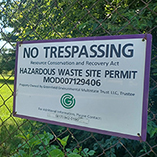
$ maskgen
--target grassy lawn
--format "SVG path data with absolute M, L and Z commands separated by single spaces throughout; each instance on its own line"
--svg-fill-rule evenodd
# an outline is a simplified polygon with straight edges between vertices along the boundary
M 10 75 L 0 75 L 0 157 L 11 157 L 14 155 L 12 154 L 17 154 L 18 145 L 22 143 L 23 141 L 23 139 L 18 135 L 23 135 L 28 133 L 30 129 L 31 130 L 33 131 L 35 130 L 40 126 L 43 124 L 33 121 L 27 121 L 27 120 L 15 117 L 12 115 L 13 109 L 13 101 L 14 81 L 14 77 Z
M 1 124 L 3 120 L 4 122 L 12 112 L 13 110 L 13 91 L 14 77 L 10 77 L 10 79 L 8 76 L 4 76 L 4 79 L 1 75 L 0 80 L 0 117 L 2 121 L 1 121 L 0 125 Z
M 7 75 L 1 75 L 0 78 L 0 156 L 10 156 L 10 154 L 12 151 L 17 149 L 17 145 L 22 141 L 18 138 L 16 138 L 16 136 L 19 132 L 18 127 L 23 121 L 22 119 L 13 117 L 12 115 L 13 109 L 13 94 L 14 82 L 14 78 L 13 76 L 11 77 Z

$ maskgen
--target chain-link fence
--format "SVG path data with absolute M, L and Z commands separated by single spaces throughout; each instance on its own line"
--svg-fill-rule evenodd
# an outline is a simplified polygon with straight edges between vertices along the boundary
M 0 156 L 25 157 L 30 157 L 34 156 L 38 157 L 47 156 L 58 157 L 67 156 L 71 157 L 88 156 L 130 157 L 141 156 L 152 157 L 157 156 L 157 80 L 157 11 L 157 0 L 51 0 L 0 0 L 0 39 L 1 37 L 0 46 Z M 111 136 L 104 135 L 68 128 L 33 121 L 24 119 L 16 118 L 12 115 L 13 109 L 13 93 L 15 54 L 16 41 L 36 40 L 68 38 L 98 36 L 104 36 L 130 34 L 146 34 L 148 33 L 152 34 L 153 38 L 152 45 L 152 58 L 151 63 L 150 86 L 148 113 L 147 136 L 147 142 L 130 140 Z

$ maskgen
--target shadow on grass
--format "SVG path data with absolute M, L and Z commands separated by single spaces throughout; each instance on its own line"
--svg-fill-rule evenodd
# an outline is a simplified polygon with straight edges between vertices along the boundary
M 0 79 L 0 84 L 12 84 L 13 86 L 14 82 L 14 78 L 8 79 L 3 79 L 1 76 Z

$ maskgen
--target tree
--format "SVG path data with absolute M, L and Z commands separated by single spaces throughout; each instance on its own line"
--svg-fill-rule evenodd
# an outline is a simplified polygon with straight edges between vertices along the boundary
M 4 73 L 2 72 L 7 72 L 12 71 L 12 74 L 15 66 L 15 51 L 14 50 L 10 48 L 10 49 L 5 48 L 5 49 L 0 50 L 2 51 L 2 54 L 0 58 L 0 74 Z
M 147 5 L 140 0 L 133 4 L 131 0 L 118 1 L 120 0 L 113 0 L 109 2 L 111 3 L 106 3 L 102 0 L 97 1 L 97 0 L 88 1 L 84 0 L 79 1 L 71 0 L 67 0 L 51 1 L 47 0 L 43 1 L 39 0 L 34 0 L 32 4 L 32 0 L 27 0 L 19 2 L 17 1 L 14 2 L 10 1 L 4 2 L 0 2 L 6 7 L 2 13 L 1 18 L 2 23 L 0 24 L 4 27 L 11 27 L 15 29 L 11 33 L 3 35 L 3 39 L 10 39 L 10 41 L 25 40 L 36 40 L 58 38 L 66 38 L 88 36 L 112 35 L 121 34 L 129 34 L 146 33 L 157 24 L 154 20 L 156 18 L 156 14 L 154 13 L 157 9 L 157 2 L 151 2 L 149 5 L 149 9 L 142 9 Z

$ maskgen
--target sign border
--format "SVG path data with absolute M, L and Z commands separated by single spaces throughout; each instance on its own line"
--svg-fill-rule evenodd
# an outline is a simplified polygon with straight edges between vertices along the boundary
M 41 40 L 27 41 L 17 42 L 16 49 L 15 71 L 14 86 L 14 91 L 13 98 L 14 96 L 13 105 L 13 115 L 16 117 L 33 120 L 36 121 L 40 121 L 40 122 L 53 124 L 76 129 L 103 134 L 109 135 L 112 136 L 116 136 L 135 140 L 146 141 L 147 129 L 147 111 L 148 105 L 149 85 L 150 66 L 151 60 L 151 49 L 152 35 L 150 34 L 134 34 L 132 35 L 125 35 L 105 36 L 88 37 L 74 38 L 69 38 L 57 39 L 45 40 Z M 18 57 L 18 47 L 22 44 L 40 43 L 57 42 L 85 41 L 96 40 L 105 40 L 124 39 L 135 39 L 137 38 L 141 38 L 142 40 L 146 40 L 146 54 L 145 58 L 144 77 L 144 85 L 143 96 L 142 115 L 142 122 L 141 135 L 137 133 L 137 136 L 108 131 L 104 130 L 102 130 L 86 127 L 59 122 L 58 122 L 51 120 L 47 120 L 33 117 L 21 115 L 15 112 L 17 111 L 15 111 L 16 103 L 15 105 L 16 99 L 16 93 L 17 77 Z

